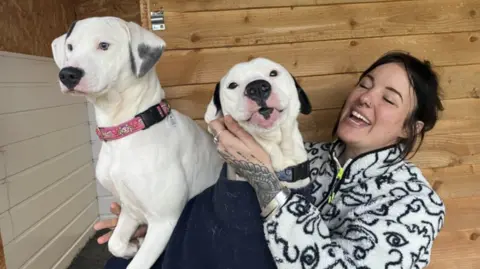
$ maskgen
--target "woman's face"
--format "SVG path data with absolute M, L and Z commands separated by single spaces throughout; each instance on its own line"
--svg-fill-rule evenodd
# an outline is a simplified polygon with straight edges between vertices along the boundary
M 410 85 L 406 71 L 401 65 L 394 63 L 389 63 L 377 67 L 364 77 L 353 90 L 348 97 L 341 114 L 337 132 L 338 137 L 346 143 L 348 147 L 352 149 L 359 154 L 365 152 L 373 150 L 390 145 L 397 142 L 399 138 L 406 138 L 406 132 L 404 128 L 404 123 L 407 118 L 414 107 L 416 102 L 414 92 Z

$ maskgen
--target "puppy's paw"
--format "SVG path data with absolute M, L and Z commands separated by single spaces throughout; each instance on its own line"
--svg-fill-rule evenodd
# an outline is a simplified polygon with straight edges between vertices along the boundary
M 110 240 L 108 244 L 108 248 L 111 254 L 116 257 L 123 258 L 132 258 L 137 252 L 139 248 L 140 247 L 136 244 L 132 243 L 128 243 L 126 244 L 122 242 L 113 240 Z

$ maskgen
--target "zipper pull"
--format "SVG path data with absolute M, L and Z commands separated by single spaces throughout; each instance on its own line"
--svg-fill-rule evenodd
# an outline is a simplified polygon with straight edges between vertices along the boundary
M 344 172 L 344 168 L 342 167 L 340 167 L 338 172 L 336 176 L 337 181 L 338 180 L 341 180 L 343 176 Z M 334 191 L 329 195 L 328 200 L 329 205 L 333 200 L 335 196 L 335 191 Z
M 332 202 L 335 196 L 335 192 L 333 192 L 329 195 L 328 202 L 330 204 Z
M 343 167 L 340 167 L 336 177 L 339 181 L 343 176 L 344 170 L 344 169 Z

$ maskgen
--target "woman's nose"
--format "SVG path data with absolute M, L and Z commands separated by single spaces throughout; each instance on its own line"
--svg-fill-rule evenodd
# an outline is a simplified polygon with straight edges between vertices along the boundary
M 368 106 L 366 107 L 371 107 L 372 103 L 371 104 L 372 97 L 370 96 L 370 92 L 365 92 L 367 93 L 362 94 L 359 99 L 360 99 L 360 104 L 363 105 Z

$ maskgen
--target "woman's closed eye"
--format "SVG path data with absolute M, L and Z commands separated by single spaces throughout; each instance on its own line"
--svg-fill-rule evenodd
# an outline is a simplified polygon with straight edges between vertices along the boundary
M 358 85 L 362 88 L 367 89 L 372 89 L 374 86 L 372 81 L 367 79 L 362 79 L 364 80 L 360 81 Z
M 388 98 L 387 97 L 383 97 L 384 101 L 385 101 L 390 104 L 393 105 L 395 105 L 395 103 Z

